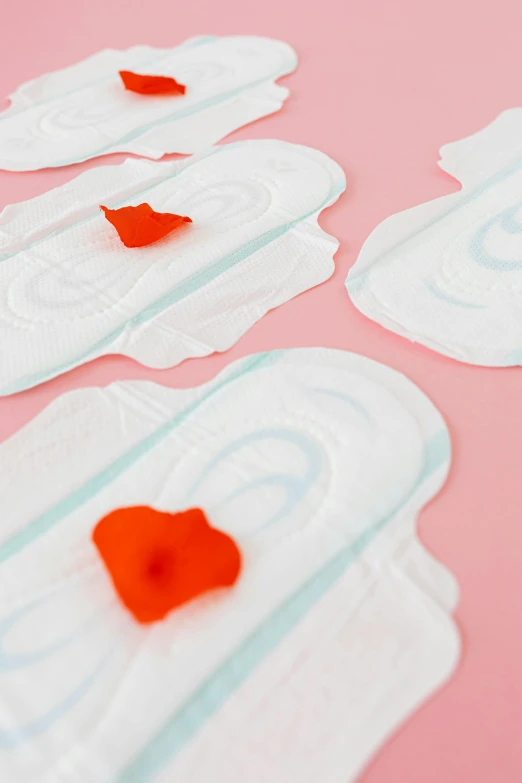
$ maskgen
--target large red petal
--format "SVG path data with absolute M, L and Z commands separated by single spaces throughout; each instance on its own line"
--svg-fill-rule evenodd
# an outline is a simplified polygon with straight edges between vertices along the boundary
M 113 210 L 101 205 L 100 207 L 103 211 L 107 220 L 115 227 L 124 245 L 128 247 L 140 247 L 152 244 L 170 233 L 185 223 L 193 222 L 189 217 L 168 213 L 160 213 L 153 211 L 149 204 L 145 203 L 135 207 L 131 206 Z
M 186 86 L 179 83 L 171 77 L 153 75 L 139 74 L 124 70 L 118 72 L 126 89 L 138 93 L 147 95 L 160 94 L 172 94 L 183 95 L 186 91 Z
M 93 540 L 104 562 L 119 596 L 124 604 L 140 623 L 149 623 L 163 619 L 173 609 L 213 589 L 232 586 L 238 578 L 241 566 L 241 556 L 237 546 L 231 537 L 210 526 L 203 511 L 197 508 L 174 514 L 157 511 L 149 507 L 135 507 L 115 510 L 100 520 L 93 532 Z

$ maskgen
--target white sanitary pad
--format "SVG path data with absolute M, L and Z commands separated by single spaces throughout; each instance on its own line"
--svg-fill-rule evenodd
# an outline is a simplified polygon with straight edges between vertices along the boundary
M 285 783 L 349 783 L 388 734 L 451 675 L 458 658 L 459 638 L 450 616 L 458 596 L 454 579 L 422 548 L 415 534 L 416 515 L 443 485 L 451 456 L 445 422 L 427 398 L 404 376 L 364 357 L 330 349 L 302 349 L 259 354 L 232 364 L 211 383 L 196 389 L 176 390 L 145 382 L 120 382 L 103 389 L 85 389 L 65 394 L 0 447 L 0 493 L 2 504 L 0 556 L 0 779 L 20 783 Z M 243 553 L 243 570 L 235 587 L 199 598 L 153 626 L 140 626 L 120 603 L 90 537 L 94 526 L 108 511 L 139 504 L 170 512 L 200 505 L 213 525 L 233 536 Z
M 439 166 L 462 182 L 462 191 L 419 206 L 388 218 L 369 237 L 347 279 L 348 292 L 356 307 L 367 316 L 391 330 L 458 360 L 480 365 L 505 366 L 522 365 L 522 109 L 513 109 L 502 114 L 490 125 L 475 135 L 442 148 Z
M 190 39 L 180 46 L 169 49 L 136 46 L 124 51 L 104 50 L 72 66 L 40 77 L 24 84 L 10 97 L 12 105 L 0 115 L 0 169 L 22 171 L 67 165 L 101 155 L 117 152 L 127 152 L 156 159 L 167 153 L 192 153 L 210 146 L 241 126 L 279 110 L 289 91 L 275 84 L 278 78 L 293 71 L 297 65 L 297 56 L 289 45 L 272 39 L 251 36 L 205 37 Z M 188 87 L 185 96 L 154 95 L 146 96 L 127 91 L 119 76 L 119 70 L 128 70 L 143 74 L 170 76 Z
M 31 201 L 6 207 L 0 218 L 0 396 L 31 387 L 103 354 L 122 353 L 156 369 L 173 366 L 188 358 L 225 350 L 269 310 L 329 278 L 334 269 L 333 256 L 339 243 L 317 225 L 318 214 L 337 199 L 345 187 L 345 177 L 338 165 L 319 151 L 279 141 L 261 140 L 228 144 L 191 159 L 173 162 L 126 161 L 123 165 L 98 167 Z M 150 246 L 129 249 L 122 244 L 113 226 L 106 220 L 98 204 L 114 208 L 147 202 L 157 211 L 188 215 L 194 222 Z

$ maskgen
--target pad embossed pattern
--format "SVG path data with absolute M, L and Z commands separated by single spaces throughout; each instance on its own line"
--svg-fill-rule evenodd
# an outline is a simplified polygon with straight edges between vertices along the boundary
M 474 135 L 443 147 L 439 166 L 462 182 L 462 191 L 413 208 L 388 218 L 367 239 L 346 283 L 350 297 L 359 310 L 388 329 L 455 359 L 477 365 L 502 367 L 522 364 L 522 157 L 521 152 L 522 108 L 503 112 L 493 123 Z
M 277 79 L 296 69 L 297 56 L 288 44 L 266 38 L 251 36 L 207 36 L 191 39 L 169 50 L 137 45 L 125 51 L 104 50 L 72 66 L 37 78 L 20 86 L 10 98 L 12 105 L 0 115 L 0 169 L 23 171 L 68 165 L 102 155 L 118 152 L 125 152 L 156 159 L 167 153 L 194 153 L 207 148 L 242 126 L 280 109 L 288 94 L 288 89 L 275 84 Z M 127 69 L 145 74 L 158 74 L 174 77 L 188 87 L 184 96 L 161 95 L 143 96 L 125 90 L 118 72 Z
M 329 349 L 299 349 L 254 355 L 228 366 L 214 381 L 195 389 L 177 390 L 146 382 L 117 382 L 103 389 L 82 389 L 62 396 L 0 447 L 0 490 L 5 510 L 0 543 L 0 670 L 4 689 L 0 709 L 0 778 L 18 783 L 101 782 L 264 783 L 345 783 L 354 779 L 373 752 L 400 722 L 451 675 L 458 659 L 459 638 L 451 616 L 458 595 L 453 577 L 423 549 L 415 533 L 416 515 L 443 485 L 450 462 L 449 436 L 441 416 L 427 398 L 404 376 L 362 356 Z M 243 555 L 243 569 L 235 587 L 188 604 L 154 626 L 139 626 L 120 604 L 90 538 L 95 522 L 117 507 L 144 505 L 171 512 L 194 506 L 203 507 L 212 524 L 235 538 Z
M 339 243 L 320 228 L 317 221 L 320 212 L 336 201 L 345 188 L 345 177 L 340 167 L 325 155 L 313 149 L 274 140 L 256 140 L 225 145 L 179 162 L 156 162 L 129 160 L 118 166 L 100 166 L 35 199 L 5 208 L 0 218 L 0 396 L 27 389 L 94 358 L 111 353 L 121 353 L 153 368 L 176 366 L 185 359 L 226 350 L 266 312 L 330 277 L 334 269 L 333 257 Z M 146 248 L 126 248 L 99 208 L 100 202 L 111 208 L 138 204 L 146 200 L 155 211 L 189 215 L 194 222 Z

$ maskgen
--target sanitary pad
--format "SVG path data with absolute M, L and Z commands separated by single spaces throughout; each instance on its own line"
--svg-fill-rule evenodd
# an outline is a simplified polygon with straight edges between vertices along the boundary
M 156 163 L 131 159 L 118 166 L 102 166 L 84 173 L 69 183 L 30 201 L 7 207 L 0 216 L 0 396 L 24 390 L 103 354 L 122 353 L 156 369 L 174 366 L 185 359 L 227 349 L 267 311 L 327 279 L 334 272 L 333 255 L 339 243 L 317 226 L 319 212 L 334 202 L 345 188 L 345 177 L 339 166 L 319 151 L 279 141 L 265 140 L 229 144 L 188 160 Z M 99 208 L 99 203 L 111 208 L 148 202 L 153 210 L 189 216 L 194 221 L 148 247 L 126 248 Z
M 419 206 L 388 218 L 369 237 L 347 279 L 348 292 L 356 307 L 367 316 L 393 331 L 458 360 L 480 365 L 505 366 L 522 364 L 522 108 L 503 112 L 491 125 L 474 135 L 442 148 L 439 166 L 462 182 L 462 191 Z
M 206 37 L 190 39 L 180 46 L 169 49 L 136 46 L 124 51 L 104 50 L 72 66 L 43 76 L 24 84 L 10 97 L 12 105 L 0 115 L 0 168 L 22 171 L 67 165 L 108 153 L 127 152 L 156 159 L 167 153 L 192 153 L 207 148 L 238 128 L 280 109 L 289 92 L 274 83 L 278 78 L 293 71 L 297 64 L 296 54 L 288 44 L 270 39 L 252 36 Z M 119 76 L 119 70 L 128 70 L 142 74 L 169 76 L 186 86 L 186 95 L 140 95 L 126 90 Z
M 255 355 L 232 364 L 212 382 L 196 389 L 176 390 L 145 382 L 119 382 L 102 389 L 84 389 L 64 395 L 0 447 L 0 494 L 3 508 L 0 549 L 0 779 L 20 783 L 285 783 L 348 783 L 391 731 L 452 674 L 460 643 L 451 616 L 458 595 L 453 577 L 424 550 L 415 536 L 416 515 L 443 485 L 451 456 L 445 422 L 430 402 L 407 378 L 367 358 L 331 349 L 300 349 Z M 170 513 L 198 505 L 213 526 L 233 537 L 242 552 L 243 567 L 237 584 L 186 604 L 152 627 L 138 624 L 119 601 L 90 537 L 97 521 L 114 509 L 144 504 Z

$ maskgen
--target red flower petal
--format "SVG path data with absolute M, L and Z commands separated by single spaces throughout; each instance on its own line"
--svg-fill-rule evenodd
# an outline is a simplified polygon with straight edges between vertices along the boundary
M 179 83 L 172 77 L 136 74 L 130 71 L 118 71 L 121 78 L 126 89 L 137 93 L 149 95 L 154 94 L 174 94 L 183 95 L 186 91 L 186 86 Z
M 122 241 L 126 247 L 141 247 L 154 243 L 185 223 L 192 223 L 191 218 L 169 213 L 160 213 L 153 211 L 149 204 L 145 203 L 135 207 L 131 206 L 113 210 L 101 205 L 99 206 L 104 212 L 106 218 L 116 229 Z
M 94 529 L 92 537 L 123 603 L 140 623 L 151 623 L 162 619 L 173 609 L 210 590 L 233 585 L 237 579 L 241 568 L 241 555 L 233 539 L 224 533 L 210 526 L 203 511 L 197 508 L 174 514 L 160 512 L 146 506 L 119 509 L 105 516 Z

